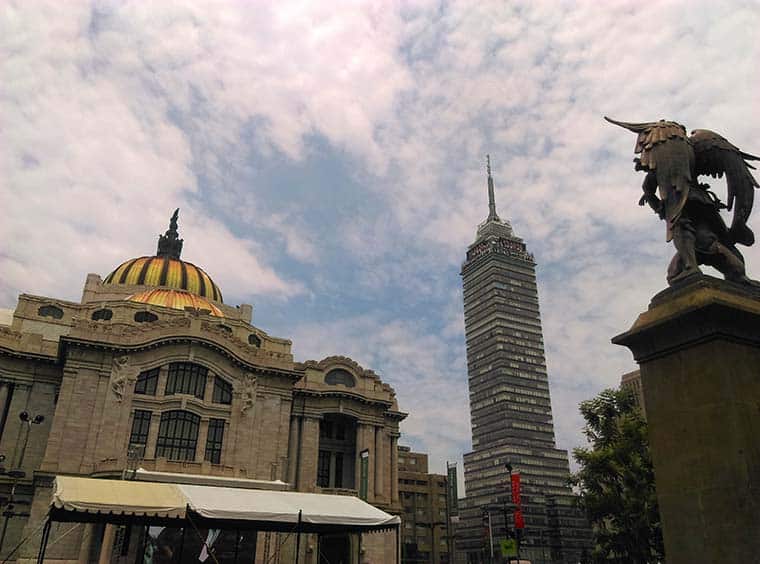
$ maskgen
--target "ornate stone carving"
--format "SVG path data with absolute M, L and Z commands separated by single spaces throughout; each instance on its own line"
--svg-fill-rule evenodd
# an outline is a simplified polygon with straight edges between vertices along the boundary
M 242 397 L 241 414 L 246 415 L 247 411 L 253 407 L 255 402 L 257 380 L 255 374 L 249 372 L 244 375 Z
M 122 356 L 118 356 L 113 359 L 110 382 L 111 390 L 119 403 L 123 400 L 123 396 L 128 378 L 128 370 L 129 358 L 126 354 Z

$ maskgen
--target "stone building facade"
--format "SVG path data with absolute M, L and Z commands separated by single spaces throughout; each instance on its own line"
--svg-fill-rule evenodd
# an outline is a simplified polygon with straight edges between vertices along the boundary
M 406 446 L 399 446 L 399 491 L 403 508 L 402 523 L 402 548 L 403 562 L 409 564 L 447 564 L 451 561 L 449 557 L 450 539 L 450 531 L 447 527 L 448 509 L 446 476 L 428 473 L 428 454 L 416 453 Z
M 645 420 L 646 418 L 646 407 L 644 397 L 640 370 L 636 370 L 623 374 L 621 377 L 620 389 L 629 390 L 633 395 L 636 404 L 640 409 Z
M 30 537 L 12 558 L 32 559 L 39 543 L 39 525 L 47 511 L 54 477 L 60 474 L 115 478 L 127 477 L 139 467 L 155 474 L 187 476 L 199 483 L 219 481 L 238 487 L 260 487 L 358 495 L 359 452 L 370 453 L 367 501 L 388 512 L 399 513 L 397 450 L 399 423 L 406 415 L 399 411 L 394 390 L 373 373 L 345 356 L 301 363 L 294 361 L 289 340 L 274 337 L 251 324 L 252 306 L 224 304 L 221 290 L 201 268 L 179 259 L 182 243 L 176 232 L 176 214 L 168 231 L 160 239 L 157 255 L 128 260 L 107 276 L 88 275 L 80 303 L 22 293 L 14 310 L 0 314 L 0 450 L 8 470 L 20 466 L 25 476 L 0 475 L 0 490 L 7 496 L 15 482 L 15 513 L 10 519 L 2 550 L 3 557 L 25 537 Z M 92 525 L 69 531 L 68 524 L 55 525 L 46 557 L 50 561 L 86 563 L 99 560 L 105 544 L 117 542 L 119 549 L 107 546 L 113 561 L 140 562 L 141 530 L 107 531 Z M 255 562 L 276 562 L 276 546 L 284 563 L 292 542 L 260 533 Z M 357 535 L 322 540 L 320 549 L 352 563 L 358 562 Z M 396 545 L 392 535 L 375 535 L 361 541 L 364 552 L 380 562 L 392 561 Z M 302 544 L 302 562 L 320 563 L 315 537 Z M 17 417 L 22 411 L 45 418 L 33 426 Z

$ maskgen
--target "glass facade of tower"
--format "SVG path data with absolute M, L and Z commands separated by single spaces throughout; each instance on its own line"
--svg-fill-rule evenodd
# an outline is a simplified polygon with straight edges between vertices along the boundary
M 585 523 L 574 506 L 574 498 L 568 484 L 569 468 L 567 451 L 556 449 L 539 308 L 534 261 L 524 242 L 514 234 L 510 225 L 498 218 L 495 211 L 492 180 L 489 173 L 490 214 L 487 220 L 479 226 L 476 241 L 469 247 L 462 270 L 473 451 L 464 455 L 466 497 L 457 533 L 459 549 L 467 553 L 469 562 L 490 562 L 489 535 L 485 524 L 489 517 L 496 556 L 501 539 L 505 538 L 505 512 L 511 530 L 513 513 L 509 509 L 509 480 L 507 462 L 521 475 L 523 512 L 526 526 L 522 543 L 521 557 L 534 562 L 578 562 L 589 535 Z

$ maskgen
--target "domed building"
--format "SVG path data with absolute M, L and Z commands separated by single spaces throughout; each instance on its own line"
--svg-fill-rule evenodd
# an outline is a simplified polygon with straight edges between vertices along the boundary
M 398 548 L 392 534 L 360 534 L 393 528 L 356 520 L 352 526 L 336 527 L 341 516 L 306 516 L 307 503 L 325 508 L 357 502 L 356 510 L 399 515 L 397 443 L 401 413 L 392 387 L 349 358 L 338 356 L 296 363 L 289 340 L 272 336 L 252 324 L 252 306 L 224 304 L 221 287 L 200 267 L 181 259 L 177 209 L 154 254 L 126 260 L 104 277 L 88 274 L 80 303 L 22 293 L 15 310 L 0 310 L 0 454 L 4 454 L 6 473 L 0 475 L 0 494 L 12 500 L 0 541 L 0 557 L 13 561 L 34 559 L 41 544 L 47 545 L 44 560 L 89 563 L 217 562 L 221 563 L 298 562 L 394 562 Z M 156 500 L 174 486 L 187 503 L 185 521 Z M 298 531 L 273 516 L 298 499 Z M 267 519 L 247 520 L 259 503 L 272 504 Z M 212 519 L 237 503 L 240 513 L 220 524 Z M 314 493 L 324 497 L 292 497 Z M 134 508 L 138 497 L 146 507 Z

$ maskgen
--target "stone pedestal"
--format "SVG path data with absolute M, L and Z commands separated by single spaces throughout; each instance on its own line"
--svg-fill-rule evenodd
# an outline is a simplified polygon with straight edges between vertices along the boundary
M 640 367 L 666 552 L 667 564 L 747 563 L 760 561 L 760 291 L 704 276 L 698 276 L 658 294 L 630 330 L 614 338 L 613 343 L 629 347 Z

